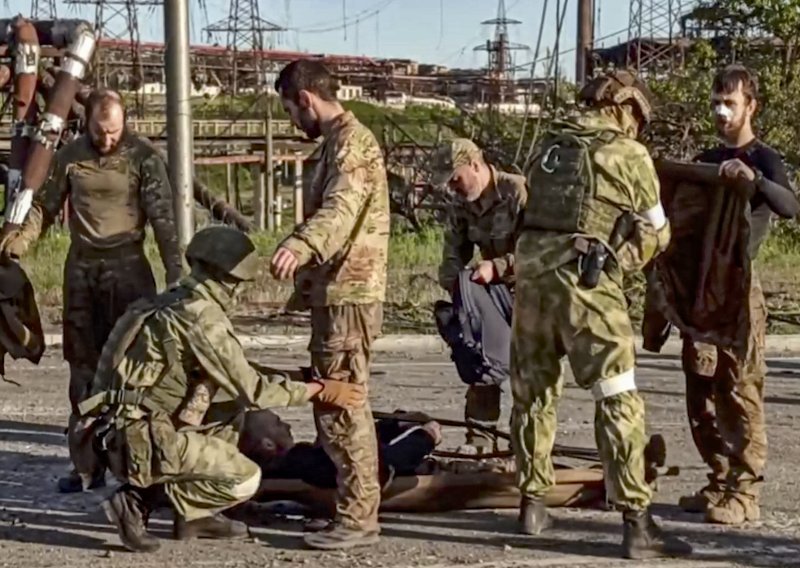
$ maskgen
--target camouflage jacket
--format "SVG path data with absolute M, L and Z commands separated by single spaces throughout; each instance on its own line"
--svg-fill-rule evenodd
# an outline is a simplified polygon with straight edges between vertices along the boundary
M 288 374 L 261 366 L 254 368 L 247 360 L 226 312 L 233 304 L 232 294 L 225 286 L 194 272 L 180 281 L 180 285 L 152 300 L 143 300 L 131 307 L 113 329 L 103 349 L 87 400 L 82 404 L 81 412 L 85 414 L 97 407 L 91 398 L 120 388 L 137 389 L 147 388 L 146 396 L 158 409 L 174 417 L 185 408 L 185 403 L 199 383 L 205 384 L 210 394 L 208 402 L 219 392 L 219 397 L 233 402 L 238 409 L 263 408 L 303 404 L 309 400 L 305 383 L 291 381 Z M 144 321 L 137 330 L 129 316 L 149 303 L 159 306 Z M 131 331 L 136 335 L 130 339 Z
M 346 112 L 335 121 L 322 143 L 320 158 L 313 175 L 311 186 L 304 196 L 304 220 L 281 245 L 295 253 L 301 266 L 296 279 L 296 296 L 305 306 L 318 307 L 322 306 L 382 302 L 385 298 L 390 217 L 387 175 L 381 150 L 372 132 L 358 121 L 351 112 Z
M 613 118 L 595 111 L 590 111 L 564 124 L 568 128 L 602 129 L 616 132 L 620 135 L 595 151 L 593 161 L 597 198 L 619 207 L 621 211 L 640 212 L 649 210 L 660 203 L 660 185 L 654 164 L 645 146 L 626 135 L 623 129 Z M 519 235 L 515 252 L 518 277 L 532 278 L 575 260 L 580 254 L 575 245 L 575 239 L 581 235 L 525 229 Z M 614 270 L 610 275 L 619 282 L 622 277 L 620 270 Z
M 130 244 L 141 243 L 145 237 L 145 228 L 147 221 L 152 226 L 166 272 L 167 282 L 177 282 L 182 271 L 182 261 L 176 231 L 173 196 L 164 162 L 152 146 L 132 133 L 127 133 L 114 155 L 102 156 L 97 153 L 86 135 L 81 136 L 63 147 L 56 153 L 48 181 L 36 195 L 26 219 L 15 239 L 14 248 L 22 252 L 52 225 L 64 204 L 69 198 L 69 227 L 73 245 L 109 251 L 113 256 L 113 249 Z
M 461 270 L 471 262 L 476 245 L 479 249 L 482 259 L 492 261 L 501 280 L 509 280 L 513 275 L 515 234 L 518 215 L 524 209 L 527 198 L 526 180 L 523 176 L 500 172 L 490 166 L 492 177 L 492 185 L 478 200 L 472 203 L 461 200 L 451 209 L 445 235 L 443 255 L 439 271 L 439 283 L 446 290 L 451 291 Z

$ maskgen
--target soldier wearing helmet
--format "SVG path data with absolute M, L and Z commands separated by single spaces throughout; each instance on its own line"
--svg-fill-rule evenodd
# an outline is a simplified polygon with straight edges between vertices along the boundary
M 361 407 L 367 397 L 364 386 L 322 379 L 303 382 L 302 371 L 285 373 L 248 363 L 227 314 L 244 282 L 252 281 L 258 273 L 257 252 L 248 237 L 234 228 L 216 226 L 198 232 L 187 247 L 186 256 L 192 272 L 164 294 L 134 303 L 117 322 L 104 348 L 87 398 L 79 406 L 81 422 L 72 441 L 79 471 L 100 460 L 123 484 L 103 505 L 109 520 L 117 526 L 122 543 L 131 551 L 155 551 L 159 541 L 146 532 L 147 515 L 158 506 L 170 506 L 175 512 L 174 534 L 177 539 L 247 537 L 247 526 L 219 514 L 251 498 L 260 485 L 260 468 L 237 450 L 238 431 L 245 410 L 304 404 L 310 401 L 350 410 Z
M 542 499 L 555 482 L 551 454 L 557 426 L 556 403 L 563 388 L 562 361 L 566 356 L 578 385 L 592 392 L 595 402 L 595 433 L 607 480 L 608 495 L 624 518 L 623 555 L 631 559 L 691 554 L 690 545 L 661 533 L 648 511 L 652 497 L 644 472 L 645 429 L 644 404 L 636 389 L 634 366 L 634 336 L 622 287 L 624 273 L 642 269 L 669 241 L 669 228 L 660 202 L 658 178 L 647 149 L 635 139 L 652 114 L 650 95 L 640 81 L 628 72 L 614 72 L 590 81 L 579 94 L 584 106 L 577 118 L 554 123 L 544 139 L 528 172 L 529 199 L 521 222 L 515 254 L 517 276 L 511 354 L 511 380 L 513 399 L 511 428 L 521 494 L 520 531 L 535 535 L 551 524 Z

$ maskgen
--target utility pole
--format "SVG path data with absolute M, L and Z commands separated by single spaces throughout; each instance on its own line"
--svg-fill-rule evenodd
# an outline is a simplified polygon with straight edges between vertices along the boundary
M 591 65 L 593 42 L 593 0 L 578 0 L 577 40 L 576 67 L 576 83 L 578 87 L 582 87 L 586 82 L 592 71 Z
M 265 160 L 264 165 L 267 185 L 266 187 L 267 228 L 271 233 L 281 228 L 276 226 L 275 217 L 275 198 L 274 175 L 274 166 L 273 155 L 274 153 L 273 140 L 272 100 L 268 91 L 265 96 L 267 106 L 266 127 L 265 154 Z
M 177 227 L 180 246 L 185 248 L 193 236 L 194 230 L 193 169 L 193 135 L 190 97 L 191 93 L 189 54 L 189 17 L 188 0 L 164 0 L 166 63 L 167 97 L 167 126 L 169 174 L 175 198 Z

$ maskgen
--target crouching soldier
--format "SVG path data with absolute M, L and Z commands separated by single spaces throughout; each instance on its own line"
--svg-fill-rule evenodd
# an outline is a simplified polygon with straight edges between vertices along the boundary
M 501 411 L 501 385 L 509 376 L 509 354 L 515 238 L 518 217 L 528 201 L 525 177 L 500 171 L 486 162 L 480 148 L 469 139 L 459 138 L 440 145 L 434 152 L 432 163 L 434 185 L 448 184 L 456 199 L 449 213 L 442 260 L 439 270 L 439 283 L 453 297 L 453 305 L 437 304 L 435 312 L 440 332 L 451 347 L 461 379 L 468 384 L 465 407 L 465 421 L 496 427 Z M 478 452 L 491 451 L 493 442 L 483 431 L 468 429 L 466 442 Z M 459 322 L 469 322 L 479 329 L 461 331 Z M 472 264 L 476 246 L 480 253 L 480 260 Z M 472 336 L 465 346 L 456 337 Z M 480 345 L 480 352 L 473 352 Z
M 124 483 L 103 505 L 106 515 L 116 526 L 125 547 L 133 551 L 155 551 L 159 541 L 145 531 L 148 514 L 157 507 L 170 506 L 175 512 L 174 537 L 236 538 L 247 536 L 247 526 L 219 514 L 252 498 L 260 484 L 261 468 L 237 450 L 238 428 L 245 409 L 298 405 L 311 401 L 347 409 L 361 407 L 367 396 L 363 386 L 319 379 L 303 384 L 264 367 L 253 368 L 247 361 L 227 314 L 243 284 L 256 278 L 258 257 L 251 241 L 242 233 L 229 227 L 212 227 L 196 233 L 185 252 L 192 272 L 175 287 L 153 299 L 134 303 L 116 324 L 102 352 L 89 395 L 79 406 L 84 432 L 82 448 L 93 447 L 92 452 L 76 451 L 78 455 L 100 460 Z M 93 466 L 80 460 L 79 468 Z

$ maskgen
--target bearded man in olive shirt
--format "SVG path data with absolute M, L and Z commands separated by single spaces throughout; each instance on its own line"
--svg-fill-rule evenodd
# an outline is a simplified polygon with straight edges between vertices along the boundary
M 164 162 L 149 142 L 127 131 L 124 103 L 118 93 L 102 90 L 92 94 L 87 107 L 88 128 L 86 133 L 59 149 L 55 156 L 50 178 L 36 195 L 21 227 L 11 231 L 0 244 L 0 255 L 18 259 L 55 221 L 65 202 L 69 202 L 68 223 L 71 243 L 64 270 L 63 353 L 70 366 L 69 397 L 71 406 L 70 435 L 78 415 L 77 408 L 93 378 L 101 351 L 116 321 L 133 301 L 157 293 L 153 273 L 144 251 L 145 227 L 148 222 L 152 227 L 169 283 L 178 282 L 183 270 L 175 223 L 173 197 Z M 105 470 L 98 470 L 90 475 L 73 473 L 59 480 L 59 491 L 69 493 L 105 486 Z

